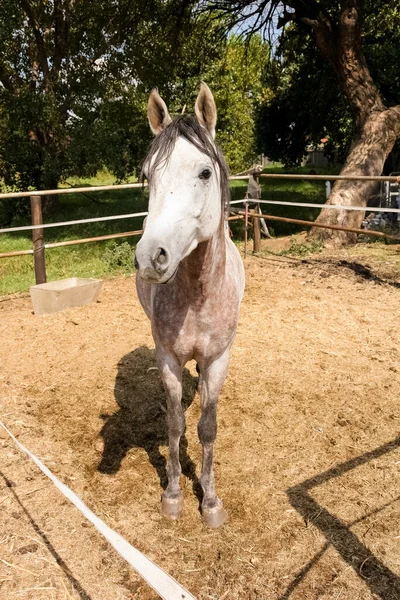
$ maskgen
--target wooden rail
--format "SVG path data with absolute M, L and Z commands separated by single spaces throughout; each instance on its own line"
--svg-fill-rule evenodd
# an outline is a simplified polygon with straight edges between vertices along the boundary
M 340 175 L 314 175 L 292 174 L 286 174 L 278 173 L 280 174 L 261 173 L 256 175 L 256 177 L 264 178 L 285 179 L 310 180 L 337 181 L 335 180 L 350 181 L 374 181 L 381 182 L 386 181 L 399 183 L 400 177 L 398 176 L 362 176 Z
M 302 220 L 275 216 L 266 214 L 258 213 L 255 211 L 249 212 L 249 216 L 254 219 L 259 219 L 263 218 L 267 220 L 277 221 L 302 225 L 313 227 L 317 227 L 326 229 L 330 229 L 354 233 L 362 235 L 369 235 L 394 240 L 400 243 L 400 236 L 396 236 L 372 230 L 353 228 L 349 228 L 333 225 L 327 225 L 316 223 L 313 221 Z M 242 215 L 246 215 L 246 211 L 239 209 L 233 209 L 235 213 Z M 256 251 L 254 247 L 254 252 Z
M 55 190 L 45 190 L 24 192 L 0 193 L 0 200 L 6 198 L 13 198 L 30 197 L 31 205 L 32 225 L 38 227 L 32 230 L 33 249 L 0 253 L 0 258 L 6 258 L 24 255 L 33 254 L 36 283 L 44 283 L 46 280 L 45 249 L 81 244 L 132 236 L 140 235 L 142 230 L 107 235 L 61 242 L 45 244 L 43 231 L 42 208 L 41 200 L 43 195 L 54 195 L 93 192 L 122 189 L 140 188 L 148 184 L 142 183 L 72 188 L 63 188 Z M 246 198 L 250 202 L 256 204 L 256 208 L 249 210 L 247 201 L 245 210 L 230 209 L 237 214 L 227 220 L 245 219 L 245 255 L 247 251 L 248 226 L 252 223 L 254 231 L 254 252 L 259 252 L 261 241 L 259 218 L 277 221 L 344 231 L 390 239 L 400 242 L 400 237 L 374 231 L 352 228 L 347 228 L 331 225 L 322 225 L 314 222 L 262 214 L 256 198 Z M 325 175 L 281 174 L 268 174 L 256 173 L 254 179 L 263 178 L 310 180 L 388 181 L 393 182 L 400 182 L 397 176 L 359 176 Z M 253 175 L 230 176 L 230 180 L 247 180 Z

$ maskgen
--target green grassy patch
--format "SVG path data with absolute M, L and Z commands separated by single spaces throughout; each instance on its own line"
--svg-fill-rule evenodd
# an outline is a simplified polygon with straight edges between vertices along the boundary
M 46 266 L 48 281 L 74 276 L 83 277 L 105 277 L 133 271 L 133 257 L 129 269 L 126 257 L 128 244 L 131 249 L 132 258 L 137 237 L 129 237 L 119 239 L 51 249 L 46 250 Z M 148 197 L 146 188 L 124 190 L 113 190 L 101 192 L 73 193 L 58 196 L 58 205 L 54 214 L 45 217 L 45 222 L 48 223 L 141 212 L 147 210 Z M 45 243 L 53 243 L 138 230 L 142 227 L 143 217 L 96 223 L 90 223 L 44 229 Z M 0 259 L 0 294 L 25 291 L 35 283 L 32 255 Z M 8 252 L 32 248 L 31 231 L 0 234 L 0 252 Z M 87 180 L 68 180 L 76 187 L 103 185 L 109 185 L 116 182 L 108 174 L 100 174 L 99 178 Z M 113 260 L 110 254 L 120 254 L 119 245 L 125 249 L 125 257 L 123 261 Z M 16 218 L 12 225 L 17 226 L 25 224 Z

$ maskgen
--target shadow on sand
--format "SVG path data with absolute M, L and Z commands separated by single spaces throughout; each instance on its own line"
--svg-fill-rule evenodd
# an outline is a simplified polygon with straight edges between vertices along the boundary
M 40 536 L 45 546 L 62 570 L 71 584 L 73 590 L 74 590 L 81 600 L 91 600 L 91 597 L 87 593 L 78 580 L 75 578 L 70 569 L 61 556 L 52 544 L 44 531 L 39 526 L 21 500 L 14 488 L 14 484 L 8 479 L 4 473 L 0 471 L 0 475 L 3 479 L 12 496 L 27 518 L 30 524 L 38 536 Z M 34 589 L 42 589 L 40 588 L 31 588 Z
M 143 345 L 119 360 L 114 392 L 120 410 L 111 415 L 100 415 L 105 422 L 101 431 L 104 442 L 103 456 L 97 470 L 105 474 L 114 474 L 118 471 L 127 452 L 134 447 L 142 448 L 147 452 L 150 462 L 157 472 L 163 489 L 167 487 L 166 461 L 160 450 L 160 446 L 168 446 L 168 434 L 166 420 L 166 397 L 156 365 L 154 351 Z M 192 481 L 194 493 L 201 503 L 201 488 L 195 470 L 195 465 L 186 452 L 188 445 L 185 433 L 180 440 L 180 458 L 183 474 Z M 188 369 L 183 369 L 183 387 L 182 404 L 185 411 L 192 403 L 196 392 L 197 378 L 192 377 Z
M 347 523 L 337 517 L 315 501 L 310 492 L 313 488 L 382 456 L 400 447 L 400 437 L 399 437 L 373 450 L 334 467 L 287 490 L 287 494 L 291 504 L 307 522 L 312 522 L 324 535 L 326 542 L 322 548 L 296 575 L 279 600 L 288 600 L 293 592 L 329 547 L 333 546 L 343 559 L 368 586 L 374 598 L 379 598 L 383 600 L 398 600 L 400 596 L 400 577 L 392 571 L 361 542 L 351 529 L 354 525 L 383 510 L 400 499 L 398 497 L 352 523 Z

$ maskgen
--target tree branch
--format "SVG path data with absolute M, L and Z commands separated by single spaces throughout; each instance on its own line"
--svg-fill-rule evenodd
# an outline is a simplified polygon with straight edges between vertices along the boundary
M 9 91 L 14 92 L 15 90 L 13 82 L 4 64 L 0 63 L 0 81 L 4 88 Z
M 22 6 L 28 18 L 28 20 L 32 28 L 34 35 L 38 52 L 38 58 L 39 62 L 46 84 L 48 84 L 50 75 L 48 61 L 45 46 L 44 40 L 37 21 L 32 8 L 28 0 L 21 0 Z
M 285 7 L 284 10 L 283 14 L 279 16 L 277 23 L 277 28 L 280 29 L 284 27 L 287 23 L 292 22 L 297 20 L 296 13 L 294 12 L 288 13 Z
M 338 33 L 339 55 L 338 68 L 339 79 L 355 114 L 358 125 L 365 121 L 371 111 L 384 111 L 385 107 L 379 92 L 371 77 L 362 48 L 361 37 L 362 30 L 361 7 L 361 0 L 344 0 L 339 18 Z
M 54 0 L 54 6 L 53 17 L 55 29 L 54 38 L 54 53 L 52 70 L 53 76 L 57 76 L 59 72 L 63 56 L 67 41 L 68 31 L 68 25 L 67 18 L 64 16 L 61 4 L 62 0 Z

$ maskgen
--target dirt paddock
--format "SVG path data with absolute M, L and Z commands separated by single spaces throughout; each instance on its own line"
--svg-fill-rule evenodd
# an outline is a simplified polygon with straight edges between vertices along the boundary
M 189 364 L 183 381 L 187 428 L 182 444 L 184 516 L 178 523 L 166 521 L 159 514 L 160 495 L 165 484 L 166 429 L 164 395 L 154 363 L 150 326 L 136 299 L 133 277 L 105 281 L 99 303 L 40 318 L 32 315 L 29 296 L 0 299 L 0 417 L 20 439 L 112 527 L 182 583 L 199 600 L 400 600 L 400 522 L 399 499 L 400 443 L 400 319 L 400 248 L 371 245 L 340 256 L 326 253 L 303 259 L 269 255 L 246 258 L 247 287 L 228 377 L 220 399 L 216 453 L 216 487 L 229 513 L 229 523 L 219 530 L 206 529 L 199 518 L 197 491 L 201 451 L 195 431 L 200 412 L 195 387 L 195 364 Z M 15 446 L 4 433 L 0 431 L 0 598 L 6 600 L 150 600 L 158 597 Z

